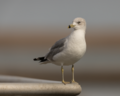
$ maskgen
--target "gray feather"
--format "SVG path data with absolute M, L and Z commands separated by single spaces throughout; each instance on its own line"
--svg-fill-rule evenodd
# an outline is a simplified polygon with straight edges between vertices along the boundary
M 51 60 L 53 60 L 53 56 L 57 54 L 63 50 L 64 48 L 64 44 L 66 40 L 66 38 L 62 38 L 64 39 L 61 39 L 54 44 L 47 55 L 46 54 L 46 59 Z

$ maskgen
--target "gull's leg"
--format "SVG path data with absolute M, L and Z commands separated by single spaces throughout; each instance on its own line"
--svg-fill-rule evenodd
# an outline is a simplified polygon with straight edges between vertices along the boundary
M 64 73 L 63 64 L 61 67 L 62 78 L 62 82 L 63 84 L 67 84 L 71 82 L 65 82 L 64 79 Z
M 71 80 L 72 83 L 78 83 L 76 82 L 75 82 L 74 77 L 74 65 L 72 65 L 72 70 L 71 68 L 72 74 L 72 82 Z

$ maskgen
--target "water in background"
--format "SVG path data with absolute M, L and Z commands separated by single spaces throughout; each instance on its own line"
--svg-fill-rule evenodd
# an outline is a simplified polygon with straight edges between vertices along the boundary
M 86 83 L 81 83 L 83 84 L 79 83 L 81 84 L 82 88 L 82 91 L 80 95 L 78 96 L 120 96 L 120 83 L 90 83 L 84 82 Z

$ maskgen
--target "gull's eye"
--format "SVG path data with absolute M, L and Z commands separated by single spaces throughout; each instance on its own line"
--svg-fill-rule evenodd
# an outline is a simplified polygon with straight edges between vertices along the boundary
M 79 21 L 76 23 L 80 24 L 82 22 Z

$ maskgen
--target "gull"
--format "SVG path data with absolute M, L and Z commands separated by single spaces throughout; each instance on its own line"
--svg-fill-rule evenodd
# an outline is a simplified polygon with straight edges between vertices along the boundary
M 46 55 L 42 57 L 34 58 L 34 61 L 40 61 L 41 64 L 53 63 L 53 64 L 61 66 L 62 82 L 63 84 L 67 84 L 71 82 L 68 82 L 64 81 L 64 71 L 63 66 L 73 65 L 72 66 L 71 70 L 72 72 L 72 78 L 71 83 L 76 83 L 74 77 L 74 64 L 82 58 L 86 51 L 86 42 L 85 38 L 86 28 L 86 22 L 83 18 L 79 17 L 73 20 L 73 23 L 68 26 L 68 28 L 73 28 L 73 32 L 71 32 L 71 34 L 66 37 L 62 39 L 61 39 L 54 44 Z

